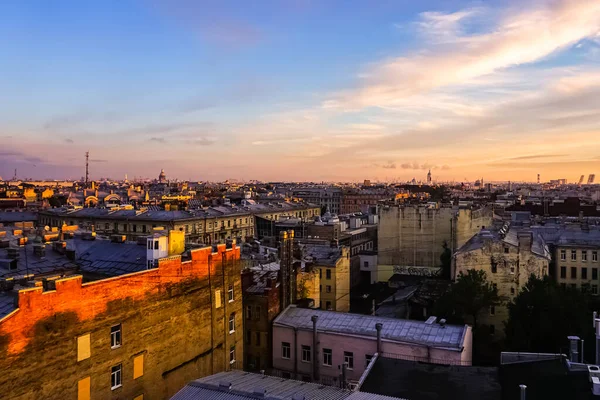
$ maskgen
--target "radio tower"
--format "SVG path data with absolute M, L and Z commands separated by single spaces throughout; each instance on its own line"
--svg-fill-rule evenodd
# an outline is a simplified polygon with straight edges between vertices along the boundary
M 85 186 L 86 190 L 88 188 L 89 176 L 89 151 L 86 151 L 85 155 L 86 161 L 85 168 L 86 166 L 85 179 Z

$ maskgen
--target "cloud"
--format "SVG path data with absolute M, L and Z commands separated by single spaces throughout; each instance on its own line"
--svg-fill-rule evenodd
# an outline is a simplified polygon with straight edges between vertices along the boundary
M 149 141 L 160 143 L 162 144 L 166 142 L 165 139 L 166 138 L 157 137 L 153 137 L 149 139 L 151 140 Z
M 65 143 L 69 143 L 70 144 L 74 143 L 74 140 L 70 138 L 65 138 L 64 141 Z
M 83 112 L 79 112 L 71 114 L 56 116 L 48 120 L 43 126 L 45 130 L 49 130 L 51 131 L 69 129 L 89 120 L 91 116 L 87 113 Z
M 181 105 L 180 110 L 183 112 L 192 112 L 204 110 L 216 107 L 215 101 L 202 97 L 197 98 L 192 98 L 186 101 Z
M 428 47 L 413 54 L 380 61 L 364 73 L 358 88 L 338 93 L 323 103 L 324 107 L 354 110 L 369 107 L 383 107 L 421 93 L 466 82 L 507 68 L 536 62 L 585 38 L 596 36 L 600 26 L 600 2 L 593 0 L 560 0 L 542 3 L 541 7 L 522 10 L 516 8 L 504 13 L 486 33 L 464 34 L 458 24 L 474 14 L 468 10 L 450 14 L 432 13 L 423 14 L 421 25 L 442 27 L 437 30 L 451 30 L 456 34 L 441 46 L 431 40 Z
M 212 145 L 216 143 L 216 138 L 208 137 L 201 137 L 193 139 L 187 140 L 186 139 L 186 143 L 191 145 L 204 146 L 208 146 Z
M 551 158 L 555 158 L 567 156 L 566 154 L 541 154 L 539 155 L 530 155 L 514 157 L 509 158 L 509 160 L 525 160 L 534 159 Z
M 0 153 L 0 157 L 18 157 L 23 155 L 23 153 L 14 151 L 3 151 L 1 152 Z
M 387 163 L 389 164 L 382 165 L 382 168 L 387 169 L 396 169 L 396 163 L 390 162 Z
M 106 163 L 109 161 L 105 159 L 91 159 L 88 161 L 96 163 Z

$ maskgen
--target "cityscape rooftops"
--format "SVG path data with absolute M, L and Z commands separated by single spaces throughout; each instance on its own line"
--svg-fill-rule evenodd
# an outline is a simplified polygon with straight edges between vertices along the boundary
M 365 399 L 378 400 L 393 400 L 399 398 L 360 392 L 355 392 L 335 387 L 280 378 L 234 370 L 232 371 L 219 373 L 192 381 L 171 398 L 171 400 L 199 400 L 203 399 L 226 400 L 244 400 L 249 399 L 282 400 L 302 399 L 311 400 L 361 400 Z
M 322 332 L 330 332 L 376 338 L 376 332 L 375 324 L 382 323 L 381 337 L 385 340 L 419 344 L 439 348 L 462 351 L 464 340 L 468 325 L 442 325 L 435 323 L 429 324 L 422 321 L 389 318 L 367 315 L 299 308 L 292 305 L 285 309 L 274 321 L 274 325 L 288 327 L 294 327 L 307 330 L 312 330 L 312 322 L 311 317 L 314 315 L 318 316 L 317 329 Z
M 497 230 L 483 229 L 466 242 L 461 248 L 457 250 L 456 254 L 460 254 L 480 249 L 484 247 L 486 241 L 498 241 L 511 246 L 518 247 L 519 245 L 519 235 L 524 234 L 531 234 L 531 252 L 541 257 L 551 258 L 550 252 L 542 236 L 537 231 L 526 229 L 521 229 L 513 227 L 508 227 L 504 234 Z

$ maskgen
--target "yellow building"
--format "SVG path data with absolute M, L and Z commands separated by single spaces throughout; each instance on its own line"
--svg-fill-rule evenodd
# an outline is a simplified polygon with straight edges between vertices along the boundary
M 320 309 L 329 310 L 344 312 L 349 312 L 350 308 L 350 263 L 349 248 L 344 246 L 333 248 L 328 245 L 307 245 L 306 250 L 308 257 L 313 259 L 314 266 L 319 272 Z
M 569 286 L 580 289 L 589 289 L 593 295 L 599 294 L 600 246 L 600 231 L 596 230 L 582 229 L 565 230 L 560 236 L 555 245 L 555 255 L 557 270 L 557 282 L 564 287 Z

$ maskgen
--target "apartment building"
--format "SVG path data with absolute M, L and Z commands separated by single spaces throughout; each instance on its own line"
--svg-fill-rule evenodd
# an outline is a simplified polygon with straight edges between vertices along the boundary
M 375 354 L 390 354 L 411 360 L 439 364 L 470 365 L 472 360 L 472 334 L 470 325 L 457 326 L 434 322 L 430 320 L 426 322 L 388 318 L 366 315 L 307 309 L 290 306 L 276 318 L 273 324 L 273 367 L 283 375 L 298 380 L 339 382 L 342 364 L 347 363 L 346 378 L 348 382 L 357 382 Z
M 178 255 L 160 259 L 156 267 L 148 269 L 145 262 L 130 262 L 135 272 L 119 273 L 109 278 L 87 281 L 79 274 L 70 273 L 65 269 L 52 279 L 37 280 L 14 277 L 2 282 L 0 297 L 0 371 L 0 393 L 3 398 L 18 399 L 44 398 L 49 399 L 128 399 L 145 400 L 169 398 L 191 380 L 240 366 L 243 354 L 242 301 L 239 258 L 241 249 L 233 244 L 229 249 L 225 244 L 192 250 L 184 256 Z M 153 236 L 148 239 L 148 246 L 132 246 L 140 249 L 140 254 L 154 251 L 154 243 L 161 241 Z M 46 271 L 40 258 L 39 274 Z M 102 268 L 104 261 L 93 268 Z
M 556 278 L 557 282 L 564 287 L 569 286 L 574 288 L 590 290 L 592 294 L 598 295 L 600 282 L 599 276 L 600 264 L 600 230 L 583 227 L 578 229 L 563 229 L 554 244 L 554 254 L 556 262 L 557 271 Z
M 305 258 L 319 274 L 320 309 L 344 312 L 350 311 L 350 257 L 349 248 L 344 246 L 334 247 L 329 245 L 315 244 L 304 244 Z
M 487 280 L 497 287 L 501 303 L 486 310 L 479 316 L 478 324 L 487 326 L 490 334 L 499 339 L 504 336 L 503 324 L 508 318 L 507 303 L 513 299 L 527 282 L 531 275 L 542 277 L 548 274 L 551 254 L 547 245 L 541 235 L 527 228 L 519 227 L 511 227 L 507 222 L 500 230 L 493 230 L 485 229 L 476 234 L 455 253 L 455 269 L 453 280 L 460 274 L 472 269 L 485 271 Z

